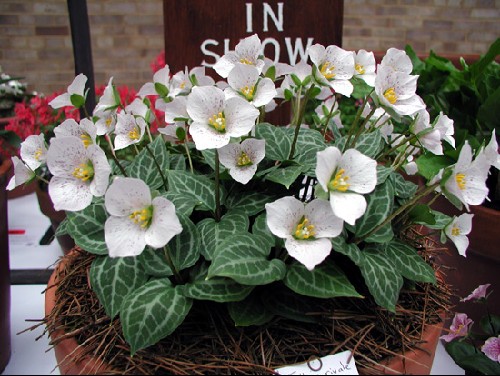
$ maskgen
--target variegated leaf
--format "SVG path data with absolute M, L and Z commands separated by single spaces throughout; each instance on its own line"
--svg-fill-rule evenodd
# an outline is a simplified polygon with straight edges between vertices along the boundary
M 248 286 L 242 285 L 228 278 L 211 278 L 213 279 L 197 281 L 183 285 L 178 286 L 178 291 L 185 296 L 191 298 L 199 300 L 209 300 L 219 302 L 229 302 L 240 301 L 246 298 L 254 288 L 254 286 Z

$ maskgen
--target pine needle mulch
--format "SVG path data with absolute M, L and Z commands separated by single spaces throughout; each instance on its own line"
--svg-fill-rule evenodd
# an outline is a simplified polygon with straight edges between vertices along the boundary
M 155 345 L 139 351 L 132 356 L 123 335 L 119 319 L 110 320 L 89 286 L 88 272 L 94 256 L 75 247 L 75 252 L 66 258 L 63 268 L 58 269 L 59 277 L 56 286 L 56 304 L 51 314 L 35 327 L 45 324 L 45 332 L 49 334 L 63 325 L 66 333 L 64 337 L 52 338 L 51 344 L 55 345 L 64 338 L 74 337 L 83 349 L 75 359 L 67 359 L 63 361 L 77 361 L 86 355 L 102 360 L 107 365 L 106 374 L 171 374 L 188 375 L 203 374 L 273 374 L 275 368 L 302 362 L 349 349 L 354 355 L 358 369 L 365 374 L 377 373 L 374 367 L 380 360 L 398 353 L 404 353 L 422 344 L 422 327 L 432 325 L 440 325 L 444 313 L 449 311 L 452 292 L 449 286 L 440 277 L 437 284 L 418 283 L 410 289 L 402 289 L 395 314 L 380 308 L 370 298 L 360 299 L 339 298 L 326 300 L 311 313 L 320 323 L 305 323 L 277 317 L 267 324 L 257 327 L 235 327 L 225 308 L 216 303 L 196 302 L 184 323 L 172 334 Z M 413 232 L 412 237 L 420 252 L 434 269 L 443 272 L 436 261 L 438 254 L 448 251 L 432 239 Z

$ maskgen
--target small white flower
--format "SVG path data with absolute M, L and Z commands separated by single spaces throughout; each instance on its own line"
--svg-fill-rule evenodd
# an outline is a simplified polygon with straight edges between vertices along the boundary
M 108 82 L 107 86 L 105 87 L 104 91 L 97 104 L 93 112 L 94 115 L 108 111 L 116 109 L 120 104 L 115 95 L 113 84 L 113 77 L 111 77 Z
M 64 137 L 71 136 L 78 137 L 82 142 L 85 147 L 96 143 L 97 127 L 90 119 L 84 118 L 78 123 L 73 119 L 67 119 L 53 130 L 56 137 Z
M 228 75 L 228 81 L 229 87 L 224 90 L 226 98 L 241 96 L 256 107 L 264 106 L 271 102 L 277 94 L 274 83 L 270 78 L 260 78 L 258 70 L 253 66 L 239 63 L 238 62 Z
M 187 105 L 187 96 L 179 96 L 174 98 L 171 102 L 165 104 L 164 113 L 165 111 L 165 122 L 168 124 L 173 124 L 185 119 L 186 121 L 189 117 L 186 107 Z
M 130 103 L 130 104 L 125 107 L 125 112 L 137 116 L 135 117 L 139 116 L 145 119 L 146 121 L 151 122 L 153 121 L 155 117 L 153 113 L 150 109 L 144 102 L 142 99 L 136 98 Z
M 403 73 L 410 75 L 413 70 L 413 66 L 411 60 L 404 50 L 400 50 L 395 48 L 389 48 L 383 58 L 380 64 L 381 67 L 388 67 L 395 71 Z
M 230 51 L 221 57 L 215 64 L 213 68 L 221 77 L 226 78 L 228 77 L 230 71 L 232 70 L 236 63 L 241 63 L 255 66 L 260 74 L 264 68 L 265 62 L 263 58 L 261 58 L 262 50 L 262 45 L 259 37 L 255 34 L 252 36 L 242 39 L 236 46 L 234 51 Z
M 180 96 L 189 94 L 193 86 L 211 86 L 215 85 L 214 79 L 207 75 L 206 75 L 204 66 L 200 66 L 194 68 L 189 71 L 187 66 L 184 71 L 180 71 L 173 76 L 170 85 L 170 96 L 174 98 Z
M 338 236 L 341 232 L 343 227 L 343 221 L 332 213 L 329 203 L 326 200 L 316 199 L 306 204 L 293 197 L 289 196 L 276 200 L 275 202 L 266 204 L 267 225 L 271 232 L 280 238 L 285 239 L 285 246 L 289 254 L 303 265 L 309 270 L 313 270 L 315 266 L 321 263 L 330 254 L 332 246 L 331 242 L 329 238 Z
M 31 135 L 26 138 L 21 144 L 20 151 L 21 158 L 31 170 L 35 170 L 43 164 L 45 164 L 46 160 L 47 149 L 46 147 L 45 138 L 43 134 L 37 135 Z
M 291 77 L 291 73 L 292 74 L 296 75 L 300 81 L 304 81 L 308 76 L 311 76 L 312 72 L 312 66 L 305 61 L 306 60 L 302 60 L 290 69 L 286 71 L 283 81 L 281 85 L 277 90 L 276 98 L 285 98 L 285 90 L 289 90 L 292 91 L 295 86 L 296 86 Z M 304 95 L 305 89 L 302 94 L 302 96 Z
M 163 247 L 176 235 L 182 232 L 182 226 L 175 212 L 175 205 L 164 197 L 159 196 L 153 199 L 149 188 L 142 180 L 134 178 L 116 178 L 107 191 L 105 197 L 105 207 L 110 215 L 105 224 L 105 239 L 110 257 L 117 257 L 136 256 L 142 253 L 146 246 L 157 248 Z
M 198 150 L 217 148 L 227 145 L 232 137 L 240 137 L 246 135 L 254 128 L 255 122 L 259 115 L 259 111 L 252 105 L 240 97 L 231 98 L 226 101 L 224 93 L 222 90 L 213 86 L 206 86 L 204 87 L 194 87 L 187 100 L 187 111 L 190 117 L 193 121 L 189 128 L 189 131 Z
M 460 255 L 465 257 L 467 248 L 469 244 L 469 240 L 467 236 L 472 230 L 472 222 L 473 214 L 469 214 L 465 213 L 458 217 L 454 217 L 451 223 L 446 226 L 444 230 L 446 235 L 455 245 Z
M 94 115 L 97 119 L 95 123 L 96 131 L 96 135 L 106 135 L 111 133 L 115 130 L 117 114 L 116 110 L 102 110 L 104 111 L 94 112 Z
M 355 70 L 355 66 L 354 53 L 343 49 L 337 46 L 333 45 L 325 47 L 319 44 L 315 44 L 308 49 L 309 56 L 316 68 L 315 75 L 316 80 L 321 84 L 329 86 L 336 92 L 348 97 L 353 93 L 353 85 L 349 80 L 353 77 Z
M 446 115 L 441 112 L 440 113 L 435 121 L 434 125 L 434 129 L 439 131 L 440 135 L 440 139 L 445 141 L 455 148 L 455 140 L 453 136 L 454 134 L 454 124 L 453 120 Z
M 500 157 L 498 144 L 496 138 L 496 134 L 495 129 L 494 129 L 489 143 L 487 144 L 485 148 L 481 150 L 480 155 L 484 155 L 484 157 L 487 161 L 489 164 L 498 169 L 500 169 Z
M 139 143 L 144 135 L 145 131 L 146 125 L 144 118 L 140 117 L 134 117 L 133 115 L 121 112 L 117 114 L 117 121 L 115 127 L 115 132 L 116 136 L 114 141 L 115 143 L 115 150 L 122 149 L 130 145 Z
M 93 196 L 99 197 L 104 195 L 108 186 L 111 169 L 104 151 L 98 145 L 90 145 L 86 148 L 78 137 L 71 136 L 57 137 L 52 139 L 47 154 L 47 165 L 50 171 L 53 176 L 49 183 L 49 193 L 54 204 L 54 209 L 59 210 L 78 211 L 83 209 L 91 203 Z
M 315 113 L 317 114 L 320 121 L 326 121 L 326 118 L 330 117 L 330 121 L 328 125 L 329 128 L 332 129 L 332 125 L 334 124 L 336 128 L 340 129 L 344 127 L 341 120 L 340 114 L 338 110 L 338 103 L 335 97 L 330 97 L 330 98 L 323 102 L 315 109 Z
M 443 150 L 441 140 L 441 134 L 439 130 L 433 128 L 430 123 L 430 116 L 427 110 L 423 109 L 418 111 L 416 115 L 416 119 L 412 131 L 417 136 L 419 144 L 429 151 L 436 155 L 443 155 Z
M 257 169 L 257 164 L 262 161 L 265 156 L 265 141 L 256 139 L 246 139 L 241 144 L 231 143 L 219 149 L 219 153 L 220 163 L 228 169 L 230 174 L 234 179 L 242 184 L 247 184 L 254 175 Z
M 372 87 L 375 85 L 375 78 L 376 76 L 375 71 L 376 65 L 375 58 L 373 52 L 368 52 L 362 49 L 357 52 L 354 56 L 355 64 L 354 76 L 362 79 L 368 85 Z
M 14 175 L 10 180 L 6 188 L 9 191 L 35 178 L 35 174 L 33 170 L 26 166 L 24 162 L 16 156 L 12 156 L 11 159 L 13 164 L 14 170 Z
M 380 108 L 376 108 L 369 121 L 365 126 L 367 129 L 372 126 L 379 129 L 380 132 L 386 143 L 390 142 L 389 141 L 389 137 L 393 135 L 394 127 L 391 121 L 391 117 L 384 109 L 379 107 Z M 366 103 L 361 115 L 365 119 L 371 112 L 371 107 L 369 103 Z
M 316 175 L 319 183 L 325 192 L 329 192 L 330 204 L 334 214 L 348 223 L 354 226 L 355 221 L 365 213 L 367 204 L 363 195 L 372 192 L 375 188 L 377 180 L 376 168 L 377 162 L 354 149 L 348 149 L 343 155 L 338 148 L 331 146 L 317 153 L 317 158 Z
M 158 95 L 163 96 L 168 93 L 170 84 L 170 70 L 168 65 L 165 65 L 165 67 L 160 69 L 154 74 L 153 78 L 153 82 L 149 82 L 144 84 L 140 89 L 137 95 L 142 99 L 149 95 Z
M 73 103 L 71 99 L 72 96 L 78 96 L 77 100 L 83 104 L 85 100 L 85 85 L 87 81 L 87 77 L 83 74 L 78 74 L 75 78 L 72 83 L 68 86 L 67 91 L 53 99 L 49 104 L 53 108 L 55 109 L 67 106 L 73 106 Z

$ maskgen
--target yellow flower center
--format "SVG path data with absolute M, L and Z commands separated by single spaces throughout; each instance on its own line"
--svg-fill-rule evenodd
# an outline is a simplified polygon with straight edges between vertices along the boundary
M 219 112 L 219 113 L 210 117 L 208 121 L 209 125 L 213 127 L 217 131 L 222 133 L 225 132 L 226 126 L 226 122 L 225 117 L 223 112 Z
M 77 178 L 85 182 L 92 179 L 94 175 L 94 169 L 92 164 L 89 160 L 87 163 L 83 163 L 76 167 L 75 168 L 72 175 Z
M 240 63 L 248 65 L 254 65 L 254 63 L 247 58 L 241 58 L 240 61 Z
M 456 173 L 455 179 L 460 190 L 464 190 L 466 187 L 466 178 L 465 174 L 461 173 L 457 174 Z
M 394 87 L 391 87 L 384 92 L 384 97 L 392 104 L 394 104 L 397 100 L 397 96 Z
M 138 128 L 136 127 L 135 127 L 130 131 L 129 131 L 128 135 L 131 140 L 139 140 L 140 138 L 140 133 Z
M 92 144 L 93 143 L 91 137 L 87 134 L 82 134 L 80 137 L 85 147 L 86 148 Z
M 254 96 L 255 86 L 255 85 L 251 86 L 246 86 L 242 88 L 241 88 L 240 92 L 244 95 L 247 100 L 252 100 Z
M 41 156 L 42 158 L 43 152 L 41 148 L 39 148 L 35 151 L 34 156 L 34 157 L 36 161 L 40 161 Z
M 348 179 L 349 181 L 349 177 L 344 175 L 345 174 L 345 170 L 343 169 L 339 169 L 338 171 L 330 181 L 328 185 L 329 190 L 334 190 L 343 192 L 347 191 L 350 185 L 347 182 Z
M 362 75 L 363 74 L 365 73 L 365 69 L 361 64 L 357 63 L 356 65 L 355 63 L 355 69 L 358 73 Z
M 454 226 L 451 231 L 451 233 L 453 236 L 457 236 L 460 235 L 460 229 L 458 227 Z
M 308 225 L 309 221 L 306 217 L 303 217 L 302 221 L 297 225 L 294 233 L 294 237 L 299 240 L 306 240 L 310 238 L 315 236 L 314 225 L 310 224 L 309 223 Z
M 179 85 L 180 89 L 184 89 L 186 86 L 186 81 L 183 81 L 180 85 L 180 87 Z
M 243 151 L 242 151 L 239 156 L 237 160 L 237 165 L 241 167 L 245 166 L 252 165 L 252 161 L 248 155 Z
M 332 63 L 327 61 L 320 66 L 320 72 L 326 79 L 330 80 L 334 78 L 335 76 L 335 72 L 334 74 L 335 67 Z
M 153 208 L 154 207 L 150 206 L 144 208 L 140 210 L 137 210 L 133 212 L 129 215 L 129 217 L 134 223 L 139 225 L 142 228 L 147 228 L 150 226 L 153 214 Z
M 112 123 L 112 119 L 113 118 L 109 117 L 105 120 L 105 124 L 107 128 L 111 128 L 110 127 Z

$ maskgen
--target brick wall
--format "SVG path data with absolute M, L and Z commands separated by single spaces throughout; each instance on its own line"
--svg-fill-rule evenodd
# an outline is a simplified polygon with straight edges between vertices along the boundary
M 364 49 L 383 52 L 390 47 L 404 48 L 409 43 L 417 52 L 425 54 L 432 50 L 439 54 L 482 54 L 500 34 L 500 0 L 344 0 L 344 29 L 343 48 L 351 50 Z M 69 84 L 74 76 L 73 54 L 66 0 L 0 0 L 0 65 L 7 74 L 24 76 L 31 89 L 46 93 L 63 89 Z M 111 75 L 115 83 L 128 85 L 137 89 L 152 76 L 150 65 L 153 60 L 163 49 L 163 13 L 162 0 L 87 0 L 91 33 L 95 77 L 98 84 L 105 84 Z

